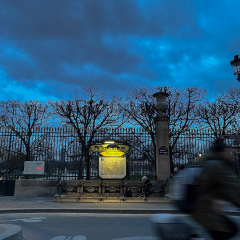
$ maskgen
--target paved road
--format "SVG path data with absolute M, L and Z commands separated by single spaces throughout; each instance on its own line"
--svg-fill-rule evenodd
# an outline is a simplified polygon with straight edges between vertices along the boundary
M 25 214 L 4 214 L 0 215 L 0 223 L 16 224 L 22 227 L 23 235 L 25 239 L 30 240 L 104 240 L 136 239 L 155 240 L 153 229 L 150 220 L 150 215 L 136 214 L 68 214 L 57 213 L 53 214 L 39 213 Z
M 151 215 L 147 214 L 108 214 L 78 213 L 74 214 L 70 213 L 65 214 L 61 213 L 20 213 L 16 214 L 0 214 L 0 223 L 9 224 L 15 224 L 21 226 L 23 230 L 23 235 L 26 240 L 101 240 L 158 240 L 153 229 L 153 225 L 150 220 Z M 231 216 L 238 224 L 240 227 L 240 217 Z M 232 239 L 233 240 L 240 239 L 240 234 Z
M 25 198 L 0 198 L 0 224 L 15 224 L 22 227 L 25 239 L 30 240 L 87 240 L 91 239 L 118 240 L 156 240 L 153 232 L 152 225 L 149 220 L 150 214 L 157 213 L 175 213 L 175 217 L 179 212 L 173 204 L 165 203 L 78 203 L 52 202 L 52 198 L 35 198 L 31 199 Z M 240 224 L 240 211 L 232 206 L 226 205 L 226 211 Z M 240 235 L 232 239 L 233 240 L 240 239 Z

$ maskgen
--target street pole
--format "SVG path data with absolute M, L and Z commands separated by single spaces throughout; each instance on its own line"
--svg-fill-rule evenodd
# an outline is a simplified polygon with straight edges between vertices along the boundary
M 6 174 L 5 179 L 8 180 L 9 178 L 9 173 L 8 175 L 9 169 L 10 155 L 11 148 L 12 136 L 12 131 L 10 128 L 10 139 L 9 143 L 8 156 L 7 163 Z

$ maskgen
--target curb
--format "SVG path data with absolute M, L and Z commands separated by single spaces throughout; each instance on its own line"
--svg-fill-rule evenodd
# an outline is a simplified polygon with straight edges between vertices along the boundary
M 0 240 L 21 240 L 23 239 L 22 232 L 22 228 L 20 226 L 11 224 L 0 224 Z
M 37 209 L 33 208 L 35 209 L 6 209 L 0 210 L 0 214 L 19 213 L 97 213 L 116 214 L 152 214 L 163 213 L 167 213 L 176 214 L 181 212 L 177 210 L 168 210 L 160 209 L 162 210 L 154 209 L 98 209 L 94 208 L 84 209 L 72 209 L 74 208 L 68 209 L 52 209 L 54 208 L 48 209 Z
M 41 209 L 37 208 L 27 209 L 20 208 L 18 209 L 0 209 L 0 214 L 21 213 L 95 213 L 116 214 L 161 214 L 165 213 L 172 214 L 183 214 L 183 213 L 176 209 L 124 209 L 110 209 L 104 208 L 106 209 L 100 208 L 86 208 L 82 209 L 76 208 L 78 209 L 72 208 L 59 209 L 57 208 L 51 208 Z M 223 214 L 234 216 L 240 216 L 240 211 L 224 211 Z

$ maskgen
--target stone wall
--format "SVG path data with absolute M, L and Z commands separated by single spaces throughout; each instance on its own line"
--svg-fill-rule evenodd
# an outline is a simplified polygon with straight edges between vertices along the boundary
M 53 197 L 57 192 L 57 180 L 42 180 L 22 179 L 17 179 L 15 184 L 15 188 L 14 197 L 20 198 L 21 197 L 30 197 L 28 198 L 35 197 Z

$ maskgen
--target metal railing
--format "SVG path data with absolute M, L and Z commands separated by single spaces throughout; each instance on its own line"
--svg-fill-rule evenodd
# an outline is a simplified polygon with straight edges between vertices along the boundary
M 79 140 L 78 134 L 73 128 L 42 128 L 40 129 L 34 129 L 30 137 L 25 129 L 18 129 L 14 131 L 10 129 L 0 129 L 0 177 L 12 179 L 21 177 L 25 177 L 23 173 L 25 160 L 38 161 L 45 161 L 45 175 L 40 175 L 28 176 L 29 178 L 50 179 L 55 179 L 59 177 L 66 180 L 77 179 L 79 166 L 82 163 L 82 175 L 84 179 L 86 175 L 86 162 L 84 158 L 81 162 L 81 143 Z M 105 139 L 114 139 L 129 144 L 130 149 L 126 155 L 127 161 L 127 175 L 126 179 L 133 180 L 140 180 L 144 174 L 151 180 L 155 180 L 155 150 L 150 136 L 147 131 L 140 128 L 104 128 L 96 133 L 93 141 L 101 141 Z M 205 130 L 189 130 L 182 133 L 172 151 L 172 159 L 175 166 L 196 164 L 201 156 L 210 146 L 214 139 L 214 135 L 211 131 Z M 238 157 L 237 148 L 240 135 L 239 131 L 231 130 L 224 137 L 227 144 L 236 148 L 234 154 Z M 90 151 L 91 171 L 91 179 L 98 179 L 98 154 Z M 174 141 L 175 135 L 174 131 L 170 131 L 170 145 Z M 89 130 L 85 140 L 89 141 L 91 130 Z
M 23 175 L 24 165 L 24 161 L 28 160 L 35 161 L 45 161 L 45 174 L 41 175 L 27 176 L 30 178 L 54 179 L 60 176 L 64 179 L 68 180 L 73 179 L 77 179 L 79 165 L 81 162 L 83 171 L 81 176 L 86 176 L 86 160 L 80 161 L 81 155 L 81 143 L 79 140 L 78 134 L 73 128 L 43 128 L 39 129 L 34 129 L 30 138 L 29 138 L 25 129 L 17 129 L 18 135 L 16 132 L 9 129 L 0 129 L 0 172 L 2 177 L 14 178 L 18 178 Z M 124 142 L 130 145 L 130 149 L 126 155 L 127 159 L 127 179 L 140 179 L 144 175 L 148 175 L 151 179 L 155 178 L 155 160 L 152 156 L 146 155 L 146 151 L 152 149 L 151 144 L 152 145 L 150 137 L 143 129 L 123 128 L 105 128 L 98 132 L 97 132 L 93 140 L 93 142 L 101 141 L 109 138 Z M 91 179 L 98 179 L 98 154 L 90 151 L 91 171 Z M 90 136 L 91 131 L 89 131 L 85 139 L 88 141 Z
M 174 164 L 178 167 L 178 166 L 183 165 L 186 167 L 190 165 L 195 165 L 199 163 L 200 159 L 206 151 L 210 149 L 213 142 L 216 137 L 212 131 L 203 129 L 190 129 L 190 130 L 183 132 L 180 137 L 179 140 L 172 150 L 172 155 Z M 227 131 L 225 135 L 221 136 L 226 144 L 231 148 L 231 153 L 234 159 L 238 162 L 239 158 L 238 153 L 240 149 L 240 130 L 233 129 L 228 131 Z M 170 140 L 170 141 L 174 141 L 174 137 Z M 170 133 L 174 136 L 174 132 Z

